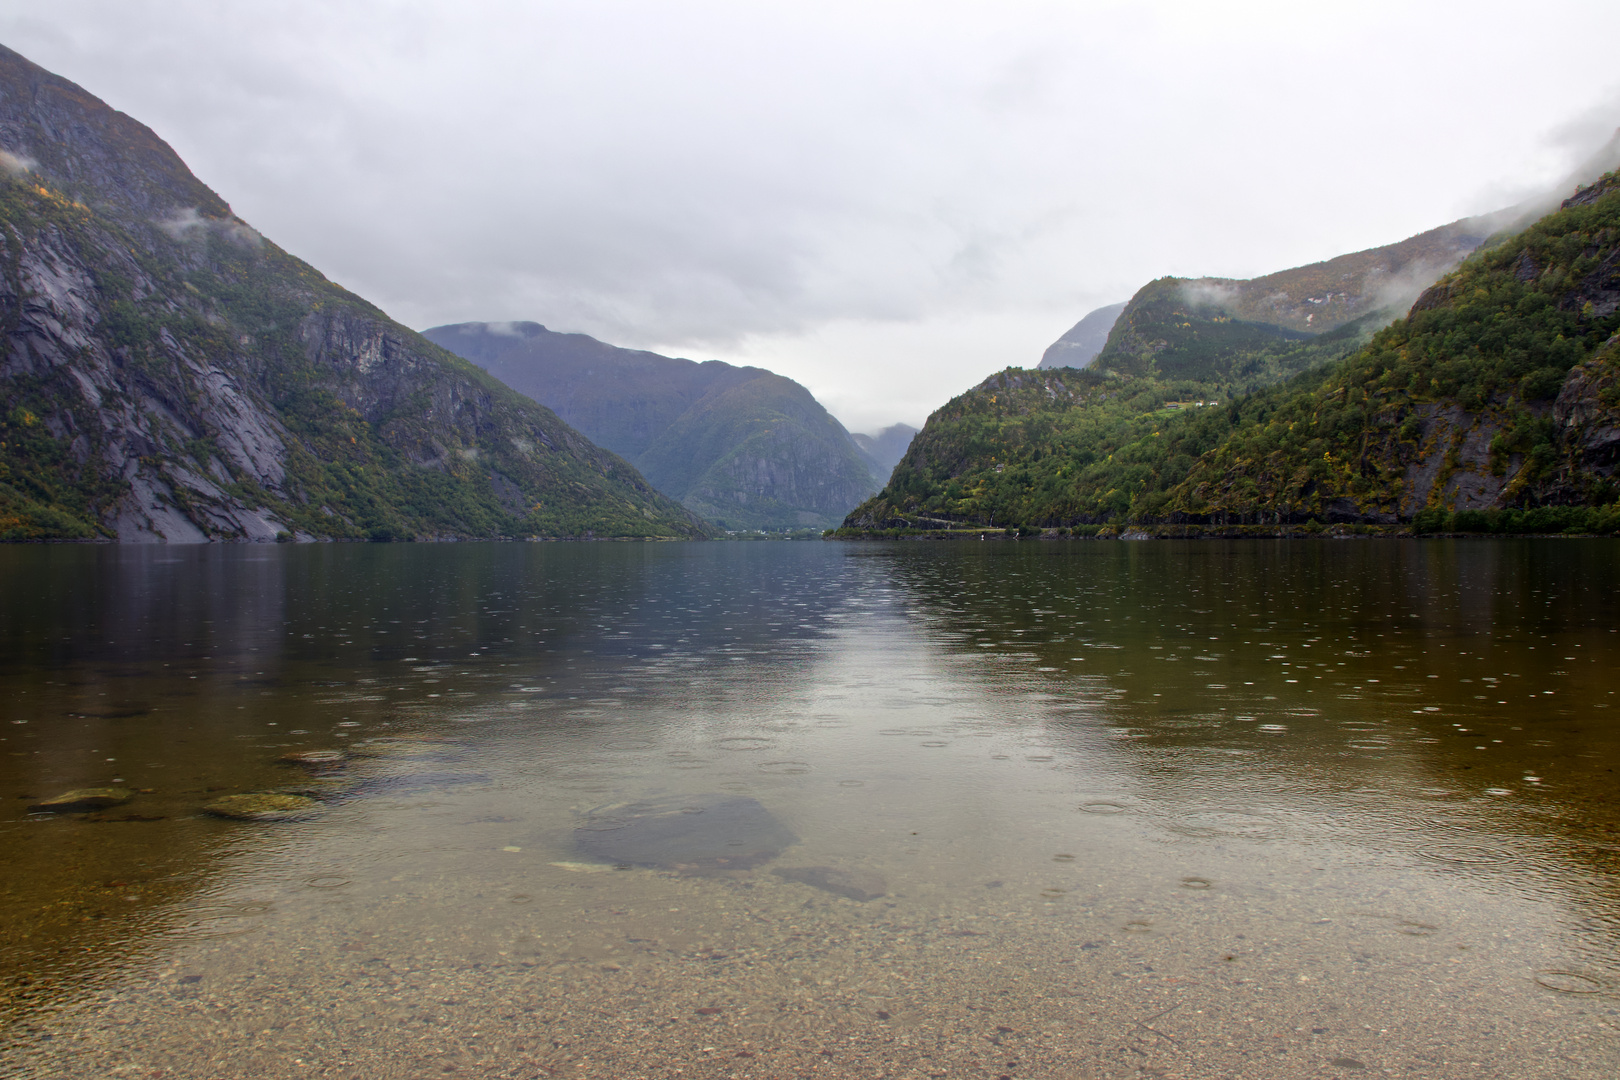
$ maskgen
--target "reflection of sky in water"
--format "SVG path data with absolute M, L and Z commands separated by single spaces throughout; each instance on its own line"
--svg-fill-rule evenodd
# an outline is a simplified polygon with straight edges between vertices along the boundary
M 1295 1073 L 1340 1061 L 1445 1074 L 1475 1061 L 1524 1075 L 1607 1075 L 1615 1064 L 1617 860 L 1612 791 L 1613 544 L 1552 543 L 372 546 L 147 552 L 89 549 L 3 552 L 7 683 L 18 690 L 1 781 L 8 797 L 115 780 L 152 791 L 91 819 L 0 822 L 19 875 L 8 889 L 5 948 L 30 974 L 20 1006 L 120 992 L 180 1070 L 219 1055 L 180 1001 L 191 986 L 276 1022 L 219 1060 L 266 1069 L 304 1033 L 329 1023 L 378 1051 L 400 1040 L 439 980 L 440 1032 L 468 1065 L 468 1031 L 535 1040 L 499 1017 L 507 979 L 650 1020 L 665 1004 L 726 1000 L 736 1047 L 813 1038 L 878 1039 L 845 1026 L 881 1011 L 958 1068 L 1011 1025 L 1043 1066 Z M 799 842 L 740 871 L 606 870 L 574 847 L 575 829 L 639 802 L 682 802 L 758 801 Z M 291 749 L 347 745 L 369 750 L 343 773 L 355 792 L 306 826 L 253 826 L 196 817 L 210 793 L 291 784 L 297 777 L 274 759 Z M 549 1021 L 576 1046 L 526 1047 L 556 1065 L 614 1041 L 576 1009 Z M 138 1060 L 108 1021 L 73 1011 L 54 1023 L 110 1040 L 96 1067 Z M 1020 1019 L 968 1037 L 960 1019 L 991 998 Z M 670 1034 L 626 1070 L 703 1051 Z M 57 1069 L 64 1059 L 24 1036 L 25 1051 Z M 895 1033 L 871 1045 L 908 1060 Z

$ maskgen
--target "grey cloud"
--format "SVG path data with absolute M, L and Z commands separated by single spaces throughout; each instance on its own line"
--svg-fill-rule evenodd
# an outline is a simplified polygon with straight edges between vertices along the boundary
M 470 3 L 287 0 L 283 5 L 60 0 L 0 13 L 0 39 L 154 127 L 256 229 L 411 324 L 526 319 L 631 346 L 773 366 L 815 388 L 860 430 L 920 419 L 945 398 L 1008 363 L 1029 363 L 1081 314 L 1160 276 L 1246 278 L 1391 241 L 1503 203 L 1488 191 L 1552 177 L 1615 99 L 1602 71 L 1559 61 L 1562 27 L 1525 22 L 1509 3 L 1319 6 L 1142 4 L 737 3 Z M 1512 69 L 1514 91 L 1485 101 L 1457 94 L 1496 65 Z M 1620 32 L 1620 10 L 1592 4 L 1583 34 L 1594 41 Z
M 202 216 L 195 207 L 187 207 L 155 222 L 157 226 L 174 239 L 180 241 L 198 241 L 212 233 L 236 244 L 256 249 L 262 245 L 263 237 L 258 231 L 243 222 Z
M 1234 303 L 1238 298 L 1239 294 L 1236 287 L 1218 281 L 1197 280 L 1187 282 L 1182 286 L 1181 291 L 1188 304 L 1197 307 L 1213 306 L 1219 307 Z

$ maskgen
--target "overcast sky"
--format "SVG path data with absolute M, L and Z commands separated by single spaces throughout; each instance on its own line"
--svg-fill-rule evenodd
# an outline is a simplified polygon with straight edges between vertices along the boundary
M 0 0 L 0 40 L 153 127 L 244 218 L 285 247 L 417 329 L 444 322 L 529 319 L 622 345 L 767 367 L 802 381 L 854 431 L 921 420 L 945 400 L 1006 365 L 1029 365 L 1080 316 L 1164 274 L 1248 277 L 1403 238 L 1470 213 L 1497 208 L 1554 181 L 1620 124 L 1620 3 L 1601 2 L 1100 3 L 609 0 L 438 3 Z

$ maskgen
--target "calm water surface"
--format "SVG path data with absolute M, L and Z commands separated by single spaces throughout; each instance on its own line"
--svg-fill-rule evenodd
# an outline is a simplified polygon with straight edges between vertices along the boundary
M 1480 540 L 1467 542 L 500 545 L 0 549 L 4 721 L 0 728 L 0 1074 L 22 1076 L 957 1077 L 1212 1076 L 1605 1077 L 1620 1074 L 1620 815 L 1617 810 L 1620 543 Z M 321 793 L 320 810 L 303 822 L 231 822 L 200 811 L 225 794 L 287 788 Z M 31 814 L 31 805 L 75 787 L 138 789 L 130 803 L 91 814 Z M 317 776 L 277 760 L 292 751 L 342 749 L 342 767 Z M 640 853 L 626 856 L 600 837 L 638 837 Z

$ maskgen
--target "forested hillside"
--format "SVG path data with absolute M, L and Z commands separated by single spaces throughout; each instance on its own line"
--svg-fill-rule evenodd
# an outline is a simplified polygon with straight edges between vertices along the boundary
M 1620 184 L 1612 173 L 1524 232 L 1498 242 L 1419 297 L 1409 316 L 1377 334 L 1370 345 L 1311 385 L 1239 412 L 1226 439 L 1194 466 L 1162 511 L 1182 520 L 1295 521 L 1306 519 L 1397 523 L 1428 513 L 1422 524 L 1444 524 L 1441 515 L 1544 506 L 1602 506 L 1617 498 L 1612 476 L 1620 423 L 1614 379 L 1615 335 L 1620 323 Z
M 1369 317 L 1304 341 L 1198 309 L 1174 281 L 1143 290 L 1138 307 L 1171 332 L 1143 345 L 1123 319 L 1092 370 L 1007 371 L 952 401 L 931 417 L 887 487 L 846 519 L 847 530 L 1059 529 L 1089 532 L 1125 526 L 1257 530 L 1341 524 L 1367 528 L 1486 529 L 1610 528 L 1620 422 L 1614 335 L 1620 324 L 1620 194 L 1612 173 L 1521 233 L 1497 238 L 1419 298 L 1408 316 L 1373 334 Z

